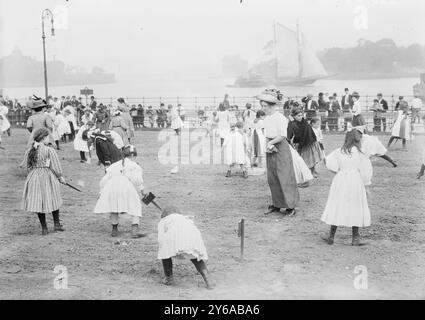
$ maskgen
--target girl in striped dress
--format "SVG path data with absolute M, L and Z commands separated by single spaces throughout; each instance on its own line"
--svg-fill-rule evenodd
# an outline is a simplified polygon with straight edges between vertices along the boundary
M 37 213 L 40 222 L 42 227 L 42 235 L 48 235 L 48 230 L 45 215 L 47 213 L 52 213 L 54 222 L 54 231 L 65 231 L 60 223 L 59 214 L 59 209 L 62 204 L 60 188 L 60 183 L 66 184 L 66 180 L 62 175 L 62 168 L 56 151 L 52 147 L 46 146 L 49 142 L 49 136 L 50 132 L 44 128 L 40 128 L 34 134 L 34 140 L 31 146 L 25 153 L 24 162 L 29 173 L 26 180 L 24 188 L 22 209 L 26 211 Z

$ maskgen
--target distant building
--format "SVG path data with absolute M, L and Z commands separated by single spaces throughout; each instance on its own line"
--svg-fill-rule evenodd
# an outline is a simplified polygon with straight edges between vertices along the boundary
M 0 59 L 0 87 L 42 86 L 44 83 L 44 73 L 43 62 L 31 57 L 24 56 L 20 49 L 16 47 L 9 56 Z M 105 73 L 99 68 L 93 68 L 93 73 L 69 73 L 64 62 L 57 60 L 47 62 L 47 68 L 49 85 L 53 86 L 58 85 L 71 85 L 115 83 L 115 75 L 110 73 Z

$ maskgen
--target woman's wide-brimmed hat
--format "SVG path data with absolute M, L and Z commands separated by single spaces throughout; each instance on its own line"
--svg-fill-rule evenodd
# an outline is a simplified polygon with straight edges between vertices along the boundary
M 44 101 L 46 100 L 36 100 L 34 101 L 29 102 L 28 107 L 31 109 L 36 109 L 46 107 L 49 105 Z
M 352 97 L 354 97 L 358 99 L 360 98 L 360 94 L 357 92 L 353 92 L 352 95 Z
M 278 104 L 280 102 L 277 98 L 277 97 L 270 93 L 261 93 L 261 94 L 256 96 L 255 98 L 261 101 L 263 101 L 272 104 Z
M 301 108 L 295 107 L 291 110 L 291 116 L 293 116 L 293 117 L 301 113 L 302 113 L 302 112 Z

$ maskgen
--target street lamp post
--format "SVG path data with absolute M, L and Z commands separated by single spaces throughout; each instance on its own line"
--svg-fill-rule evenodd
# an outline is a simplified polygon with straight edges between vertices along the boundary
M 44 19 L 48 16 L 52 17 L 51 18 L 51 24 L 52 26 L 51 31 L 51 35 L 54 36 L 54 19 L 53 14 L 50 9 L 44 9 L 42 13 L 42 29 L 43 49 L 44 69 L 44 76 L 45 96 L 46 102 L 48 102 L 48 93 L 47 72 L 46 56 L 45 43 L 45 39 L 46 37 L 44 29 Z

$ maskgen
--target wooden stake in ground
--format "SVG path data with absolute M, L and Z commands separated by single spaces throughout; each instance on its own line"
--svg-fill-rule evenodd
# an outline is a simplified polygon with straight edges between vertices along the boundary
M 240 248 L 240 258 L 243 259 L 244 247 L 244 237 L 245 233 L 244 228 L 244 219 L 241 219 L 239 223 L 238 224 L 238 237 L 242 238 L 241 239 Z

